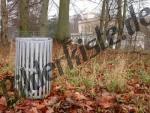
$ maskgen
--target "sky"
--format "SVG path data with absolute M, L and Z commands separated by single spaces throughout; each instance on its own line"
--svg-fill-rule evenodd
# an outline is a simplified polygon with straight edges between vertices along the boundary
M 91 0 L 95 2 L 90 2 L 87 0 L 71 0 L 70 7 L 70 16 L 74 15 L 78 13 L 82 14 L 83 13 L 92 12 L 96 12 L 94 13 L 99 12 L 99 5 L 98 5 L 100 0 Z M 58 15 L 59 0 L 53 0 L 57 5 L 57 7 L 54 3 L 52 6 L 51 0 L 50 0 L 49 7 L 49 17 L 54 15 Z
M 77 14 L 83 14 L 91 12 L 98 13 L 100 12 L 100 10 L 102 2 L 101 1 L 103 0 L 69 0 L 71 1 L 70 6 L 70 16 Z M 60 0 L 50 0 L 49 5 L 49 14 L 48 12 L 49 18 L 54 16 L 55 15 L 57 16 L 58 15 L 59 1 Z M 133 6 L 135 10 L 135 12 L 138 12 L 145 7 L 149 7 L 150 9 L 150 0 L 145 0 L 147 1 L 141 2 L 144 0 L 140 0 L 141 1 L 140 5 L 141 4 L 139 7 L 139 2 L 133 3 Z M 140 1 L 138 0 L 136 0 L 138 1 Z

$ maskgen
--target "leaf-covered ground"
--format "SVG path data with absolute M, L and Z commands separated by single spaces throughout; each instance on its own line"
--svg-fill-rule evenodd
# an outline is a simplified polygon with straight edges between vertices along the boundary
M 40 100 L 31 100 L 20 98 L 16 98 L 13 90 L 12 92 L 11 83 L 10 81 L 6 81 L 6 87 L 9 97 L 7 98 L 8 102 L 7 102 L 4 94 L 3 93 L 2 88 L 0 88 L 0 92 L 2 96 L 0 98 L 0 113 L 46 113 L 150 113 L 150 54 L 143 54 L 134 52 L 130 53 L 114 50 L 109 50 L 104 51 L 100 53 L 95 57 L 85 62 L 82 62 L 81 65 L 77 66 L 75 60 L 73 60 L 74 64 L 74 69 L 70 70 L 65 59 L 60 62 L 62 66 L 64 71 L 64 76 L 59 76 L 58 70 L 53 70 L 53 75 L 58 77 L 52 82 L 52 86 L 51 93 L 47 98 Z M 14 49 L 6 60 L 0 59 L 0 76 L 2 80 L 6 76 L 14 76 Z M 63 52 L 61 51 L 60 46 L 54 47 L 53 59 L 63 56 Z M 89 52 L 89 55 L 94 54 L 91 52 Z

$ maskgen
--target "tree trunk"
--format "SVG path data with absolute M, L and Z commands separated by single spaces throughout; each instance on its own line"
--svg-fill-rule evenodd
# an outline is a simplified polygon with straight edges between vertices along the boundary
M 122 31 L 123 31 L 126 18 L 127 6 L 127 0 L 124 0 L 124 4 L 123 13 L 123 18 L 122 23 L 123 27 Z
M 107 30 L 109 19 L 109 0 L 106 1 L 106 5 L 105 8 L 106 6 L 105 11 L 105 12 L 104 16 L 105 14 L 104 19 L 104 28 L 103 35 L 103 39 L 106 40 L 107 34 Z
M 1 18 L 2 16 L 1 23 L 1 37 L 0 42 L 1 40 L 2 45 L 8 45 L 9 41 L 8 43 L 8 13 L 7 9 L 6 0 L 1 0 Z
M 59 15 L 58 26 L 56 38 L 61 41 L 63 41 L 69 37 L 70 36 L 69 25 L 69 8 L 70 0 L 60 0 Z
M 42 5 L 40 17 L 40 28 L 39 33 L 40 31 L 40 36 L 47 36 L 48 32 L 48 12 L 49 0 L 43 0 L 42 3 Z
M 6 0 L 1 0 L 1 30 L 0 45 L 0 53 L 1 57 L 5 59 L 6 61 L 8 54 L 9 56 L 10 48 L 10 43 L 8 39 L 8 13 L 7 9 Z
M 122 10 L 121 3 L 122 5 L 122 0 L 117 0 L 118 10 L 117 16 L 118 26 L 118 40 L 121 39 L 123 32 L 123 20 L 122 22 L 123 19 L 122 14 Z M 117 48 L 120 48 L 121 44 L 121 43 L 120 41 L 117 45 Z
M 103 0 L 102 8 L 100 18 L 100 24 L 99 31 L 97 31 L 96 32 L 98 40 L 100 44 L 101 48 L 104 48 L 105 44 L 104 46 L 104 39 L 105 33 L 104 32 L 105 26 L 104 28 L 105 24 L 105 20 L 106 12 L 105 13 L 106 9 L 106 0 Z M 94 28 L 97 29 L 98 30 L 98 28 Z M 98 35 L 99 33 L 99 37 Z
M 100 17 L 100 29 L 103 33 L 104 27 L 105 15 L 106 7 L 105 9 L 106 4 L 106 0 L 103 0 L 103 3 Z
M 19 0 L 19 8 L 20 14 L 19 12 L 20 20 L 20 27 L 19 25 L 20 31 L 20 36 L 28 36 L 29 34 L 29 0 Z

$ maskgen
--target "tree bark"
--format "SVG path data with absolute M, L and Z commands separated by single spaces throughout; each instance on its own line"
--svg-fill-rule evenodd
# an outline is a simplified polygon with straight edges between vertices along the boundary
M 96 31 L 97 37 L 101 46 L 101 48 L 104 48 L 105 44 L 104 46 L 104 38 L 105 32 L 104 34 L 105 24 L 105 20 L 106 12 L 105 14 L 106 8 L 106 0 L 103 0 L 102 8 L 100 18 L 100 24 L 99 31 Z M 97 29 L 99 28 L 94 28 Z M 97 35 L 99 34 L 100 36 Z M 100 33 L 98 33 L 98 32 L 99 32 Z
M 122 0 L 117 0 L 118 10 L 117 16 L 118 30 L 118 40 L 120 40 L 122 36 L 123 32 L 123 21 L 122 12 L 122 8 L 121 3 L 122 5 Z M 117 48 L 120 48 L 121 44 L 121 42 L 117 43 Z
M 70 0 L 60 0 L 59 14 L 58 25 L 57 33 L 56 37 L 58 40 L 63 41 L 69 37 L 70 36 L 69 25 L 69 8 Z
M 48 34 L 48 12 L 49 0 L 43 0 L 42 3 L 42 5 L 40 17 L 40 28 L 39 33 L 40 31 L 40 36 L 47 36 Z
M 10 48 L 10 43 L 8 37 L 8 11 L 7 7 L 6 0 L 1 0 L 1 30 L 0 45 L 0 55 L 3 55 L 1 57 L 5 59 L 6 61 L 8 54 L 9 56 Z
M 7 45 L 9 43 L 8 38 L 8 13 L 7 9 L 6 0 L 1 0 L 1 18 L 2 16 L 1 21 L 1 37 L 0 42 L 1 40 L 2 45 Z
M 104 23 L 105 19 L 104 21 L 105 17 L 106 5 L 106 0 L 103 0 L 103 3 L 100 17 L 100 30 L 103 31 L 104 29 Z
M 127 0 L 124 0 L 124 4 L 123 13 L 123 18 L 122 23 L 123 27 L 122 31 L 123 31 L 126 18 L 127 6 Z
M 106 1 L 106 5 L 105 8 L 106 6 L 105 10 L 104 23 L 104 28 L 103 35 L 103 39 L 106 40 L 107 34 L 107 30 L 109 19 L 109 0 Z
M 30 34 L 29 31 L 29 0 L 19 0 L 19 8 L 20 14 L 19 12 L 20 20 L 20 27 L 19 25 L 20 31 L 20 36 L 28 36 Z

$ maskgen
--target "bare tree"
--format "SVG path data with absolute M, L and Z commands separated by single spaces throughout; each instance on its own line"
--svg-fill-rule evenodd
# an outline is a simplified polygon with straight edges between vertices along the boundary
M 40 29 L 39 32 L 40 30 L 40 35 L 45 36 L 47 35 L 48 31 L 48 12 L 49 0 L 43 0 L 42 3 L 41 11 L 40 16 Z
M 66 38 L 70 36 L 69 29 L 69 8 L 70 0 L 60 0 L 59 14 L 58 25 L 57 35 L 56 38 L 62 41 L 66 39 Z
M 123 18 L 122 22 L 124 22 L 122 24 L 124 29 L 125 20 L 126 20 L 127 7 L 127 0 L 124 0 L 123 5 L 124 3 L 123 10 Z M 123 29 L 122 28 L 122 30 L 123 30 Z
M 7 9 L 6 0 L 1 0 L 1 36 L 0 40 L 2 44 L 3 45 L 7 45 L 8 43 L 8 13 Z
M 121 7 L 122 3 L 122 0 L 117 0 L 118 9 L 117 18 L 118 34 L 118 39 L 122 39 L 121 38 L 123 31 L 123 22 L 122 9 L 122 5 Z M 118 49 L 121 45 L 121 43 L 118 43 L 117 46 Z
M 19 0 L 19 13 L 20 19 L 19 17 L 20 21 L 20 27 L 19 25 L 20 31 L 20 36 L 25 36 L 29 35 L 29 0 Z
M 105 17 L 106 5 L 106 0 L 103 0 L 101 13 L 100 20 L 100 30 L 102 30 L 103 32 L 104 28 Z

